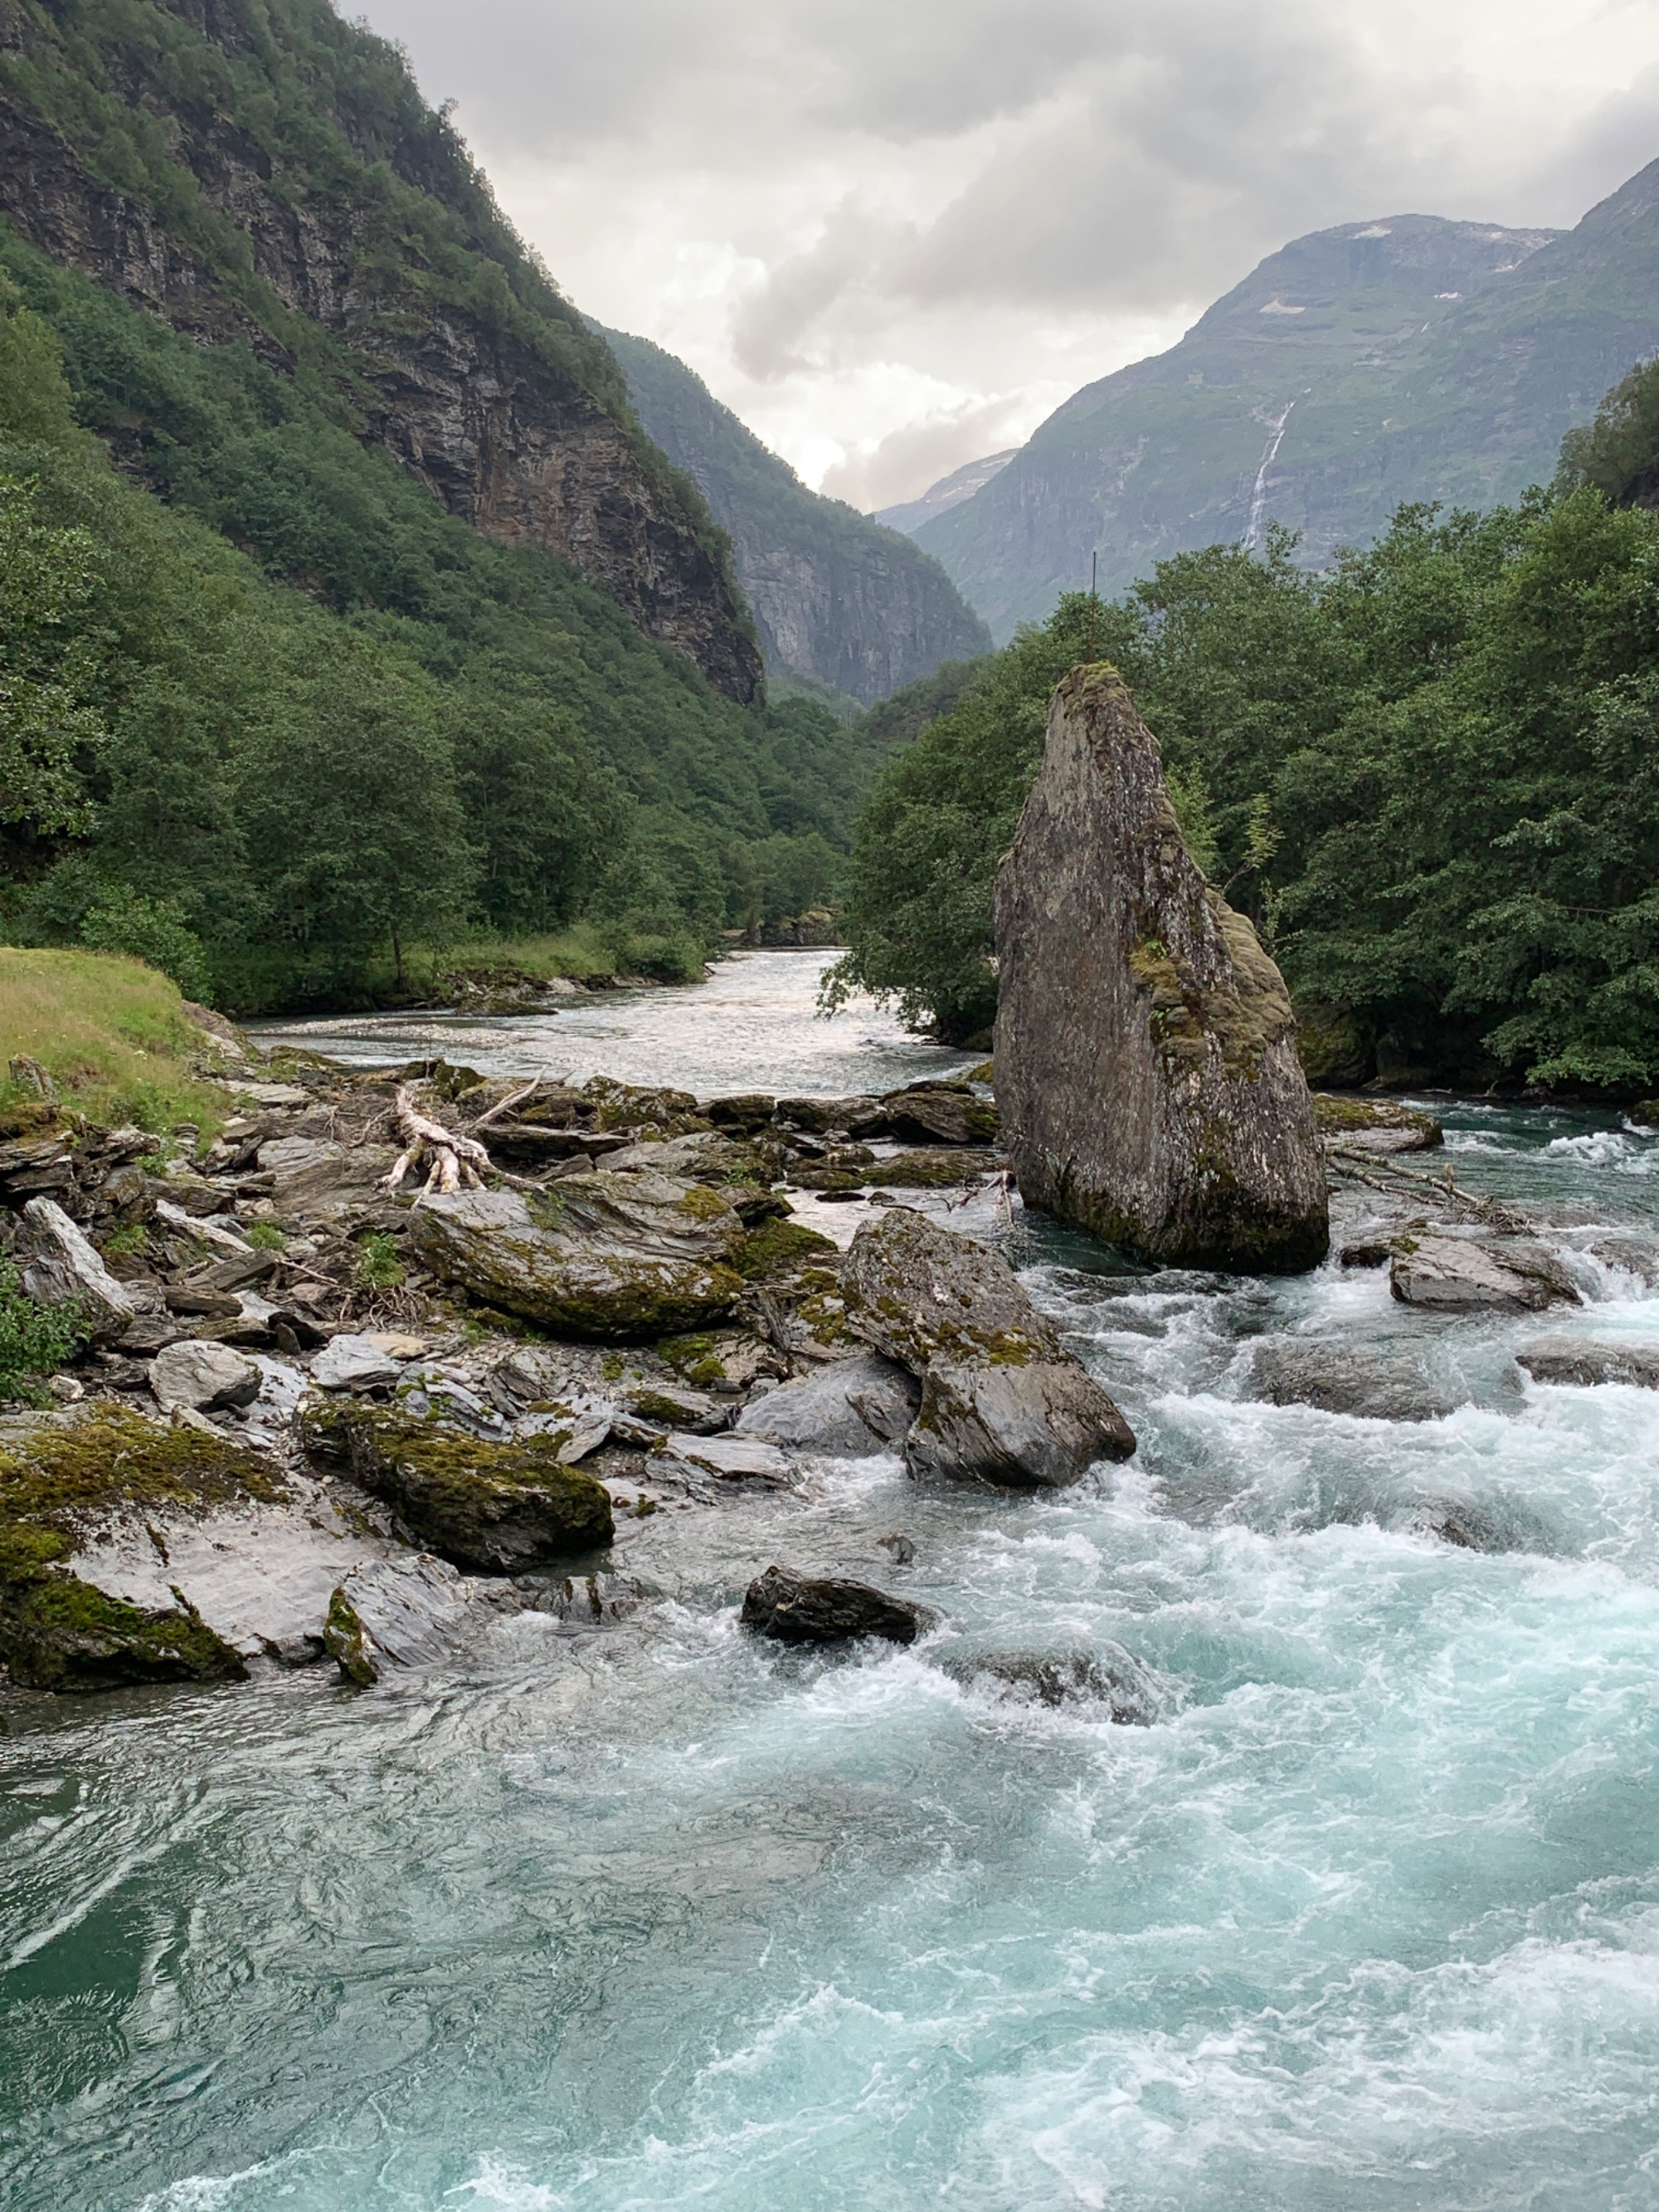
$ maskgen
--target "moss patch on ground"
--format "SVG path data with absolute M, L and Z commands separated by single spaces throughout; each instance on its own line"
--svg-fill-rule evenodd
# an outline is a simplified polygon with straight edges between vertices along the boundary
M 0 1656 L 17 1682 L 44 1689 L 94 1689 L 145 1680 L 234 1679 L 245 1672 L 240 1660 L 181 1601 L 177 1609 L 149 1613 L 116 1600 L 68 1572 L 65 1564 L 82 1540 L 111 1517 L 165 1509 L 200 1514 L 248 1498 L 271 1499 L 283 1494 L 280 1480 L 260 1455 L 189 1428 L 170 1429 L 120 1408 L 100 1407 L 83 1418 L 9 1425 L 0 1434 Z
M 203 1033 L 184 1014 L 181 994 L 169 978 L 133 959 L 88 951 L 0 947 L 0 1068 L 19 1055 L 37 1060 L 58 1086 L 65 1107 L 109 1125 L 128 1123 L 163 1133 L 188 1121 L 207 1135 L 217 1130 L 232 1109 L 228 1093 L 195 1077 L 191 1064 L 206 1051 Z M 0 1085 L 0 1110 L 28 1109 L 33 1103 Z

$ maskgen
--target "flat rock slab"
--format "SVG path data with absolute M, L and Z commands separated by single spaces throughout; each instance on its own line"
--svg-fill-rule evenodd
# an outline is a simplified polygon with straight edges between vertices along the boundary
M 1389 1267 L 1392 1296 L 1404 1303 L 1437 1310 L 1458 1311 L 1485 1309 L 1515 1312 L 1540 1310 L 1555 1303 L 1579 1303 L 1579 1292 L 1563 1261 L 1545 1247 L 1521 1238 L 1490 1240 L 1431 1236 L 1403 1240 Z
M 1523 1347 L 1516 1354 L 1519 1364 L 1537 1382 L 1581 1386 L 1616 1384 L 1659 1389 L 1659 1347 L 1627 1345 L 1611 1341 L 1559 1336 L 1542 1339 Z
M 29 1246 L 23 1258 L 22 1279 L 27 1294 L 44 1304 L 76 1302 L 94 1341 L 106 1341 L 120 1335 L 137 1316 L 137 1306 L 132 1294 L 111 1274 L 94 1247 L 56 1201 L 46 1196 L 35 1196 L 22 1207 Z
M 744 1224 L 724 1198 L 702 1184 L 647 1172 L 599 1171 L 560 1182 L 532 1208 L 514 1191 L 469 1191 L 426 1197 L 410 1216 L 410 1241 L 431 1272 L 482 1301 L 568 1334 L 614 1341 L 655 1338 L 701 1328 L 724 1316 L 744 1289 L 733 1266 L 745 1239 Z
M 873 1636 L 902 1644 L 911 1644 L 931 1622 L 929 1610 L 854 1580 L 805 1576 L 775 1565 L 750 1583 L 745 1594 L 740 1617 L 742 1625 L 775 1640 L 794 1644 L 825 1644 Z
M 1295 1045 L 1295 1018 L 1283 980 L 1247 918 L 1232 910 L 1188 854 L 1162 774 L 1158 749 L 1115 670 L 1098 662 L 1073 670 L 1054 694 L 1042 762 L 996 884 L 995 931 L 999 971 L 994 1079 L 1006 1146 L 1026 1202 L 1170 1267 L 1285 1273 L 1317 1266 L 1329 1248 L 1325 1160 Z
M 794 1450 L 841 1458 L 899 1450 L 921 1406 L 921 1389 L 907 1368 L 880 1354 L 872 1352 L 831 1364 L 806 1376 L 750 1401 L 738 1418 L 735 1431 Z
M 753 1435 L 708 1435 L 671 1431 L 665 1439 L 665 1452 L 691 1468 L 723 1480 L 757 1480 L 772 1486 L 781 1486 L 791 1480 L 790 1463 L 778 1446 Z
M 1134 1435 L 1112 1401 L 1071 1356 L 1000 1255 L 907 1208 L 892 1207 L 880 1220 L 860 1225 L 842 1271 L 842 1290 L 849 1326 L 883 1354 L 903 1366 L 922 1383 L 921 1402 L 903 1443 L 907 1463 L 914 1474 L 965 1477 L 1011 1486 L 1063 1487 L 1101 1459 L 1123 1460 L 1135 1450 Z
M 334 1337 L 311 1361 L 311 1378 L 321 1388 L 331 1390 L 360 1391 L 395 1385 L 403 1373 L 403 1362 L 386 1350 L 375 1335 L 343 1334 Z
M 395 1558 L 400 1547 L 349 1521 L 325 1487 L 296 1477 L 282 1500 L 254 1502 L 199 1517 L 151 1509 L 140 1518 L 121 1520 L 79 1549 L 67 1565 L 82 1580 L 144 1612 L 163 1613 L 183 1600 L 216 1635 L 245 1659 L 267 1654 L 289 1662 L 320 1657 L 331 1593 L 343 1576 L 368 1562 Z

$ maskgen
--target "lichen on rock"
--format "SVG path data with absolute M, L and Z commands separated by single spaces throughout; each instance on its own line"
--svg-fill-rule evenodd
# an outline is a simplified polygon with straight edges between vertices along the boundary
M 996 925 L 1000 983 L 994 1070 L 1005 1140 L 1027 1202 L 1165 1264 L 1282 1273 L 1316 1266 L 1329 1248 L 1326 1178 L 1307 1085 L 1295 1055 L 1295 1018 L 1283 980 L 1249 923 L 1208 884 L 1186 849 L 1164 781 L 1158 750 L 1115 670 L 1099 663 L 1075 669 L 1054 695 L 1043 762 L 997 881 Z

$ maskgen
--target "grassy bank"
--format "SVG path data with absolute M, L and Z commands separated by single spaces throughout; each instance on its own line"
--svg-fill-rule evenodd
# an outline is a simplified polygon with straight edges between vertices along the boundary
M 167 1132 L 181 1122 L 193 1122 L 205 1133 L 220 1127 L 231 1108 L 227 1092 L 192 1074 L 191 1065 L 204 1057 L 204 1034 L 183 1013 L 181 994 L 165 975 L 132 958 L 86 951 L 0 947 L 0 1070 L 21 1055 L 38 1060 L 58 1087 L 65 1106 L 100 1122 Z M 7 1079 L 0 1084 L 0 1108 L 14 1109 L 31 1096 Z

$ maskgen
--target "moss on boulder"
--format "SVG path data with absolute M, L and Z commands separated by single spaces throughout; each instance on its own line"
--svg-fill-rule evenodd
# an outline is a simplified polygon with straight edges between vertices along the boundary
M 744 1285 L 737 1267 L 747 1236 L 743 1220 L 720 1193 L 704 1185 L 646 1172 L 600 1171 L 564 1180 L 529 1204 L 519 1193 L 502 1190 L 441 1194 L 427 1199 L 410 1216 L 410 1240 L 431 1273 L 479 1302 L 561 1334 L 604 1340 L 641 1340 L 702 1327 L 726 1315 Z
M 51 1690 L 92 1690 L 146 1681 L 238 1679 L 244 1662 L 179 1596 L 174 1607 L 149 1611 L 125 1603 L 71 1572 L 67 1564 L 84 1541 L 113 1521 L 161 1510 L 204 1515 L 228 1504 L 281 1497 L 282 1481 L 260 1455 L 190 1428 L 172 1429 L 120 1408 L 99 1405 L 84 1414 L 0 1423 L 0 1658 L 20 1684 Z
M 561 1463 L 558 1453 L 571 1438 L 561 1431 L 507 1444 L 479 1441 L 431 1420 L 353 1402 L 331 1402 L 309 1411 L 301 1429 L 307 1449 L 325 1464 L 342 1468 L 362 1488 L 392 1504 L 415 1539 L 456 1566 L 477 1574 L 514 1574 L 538 1570 L 609 1544 L 614 1532 L 610 1494 L 592 1475 Z

